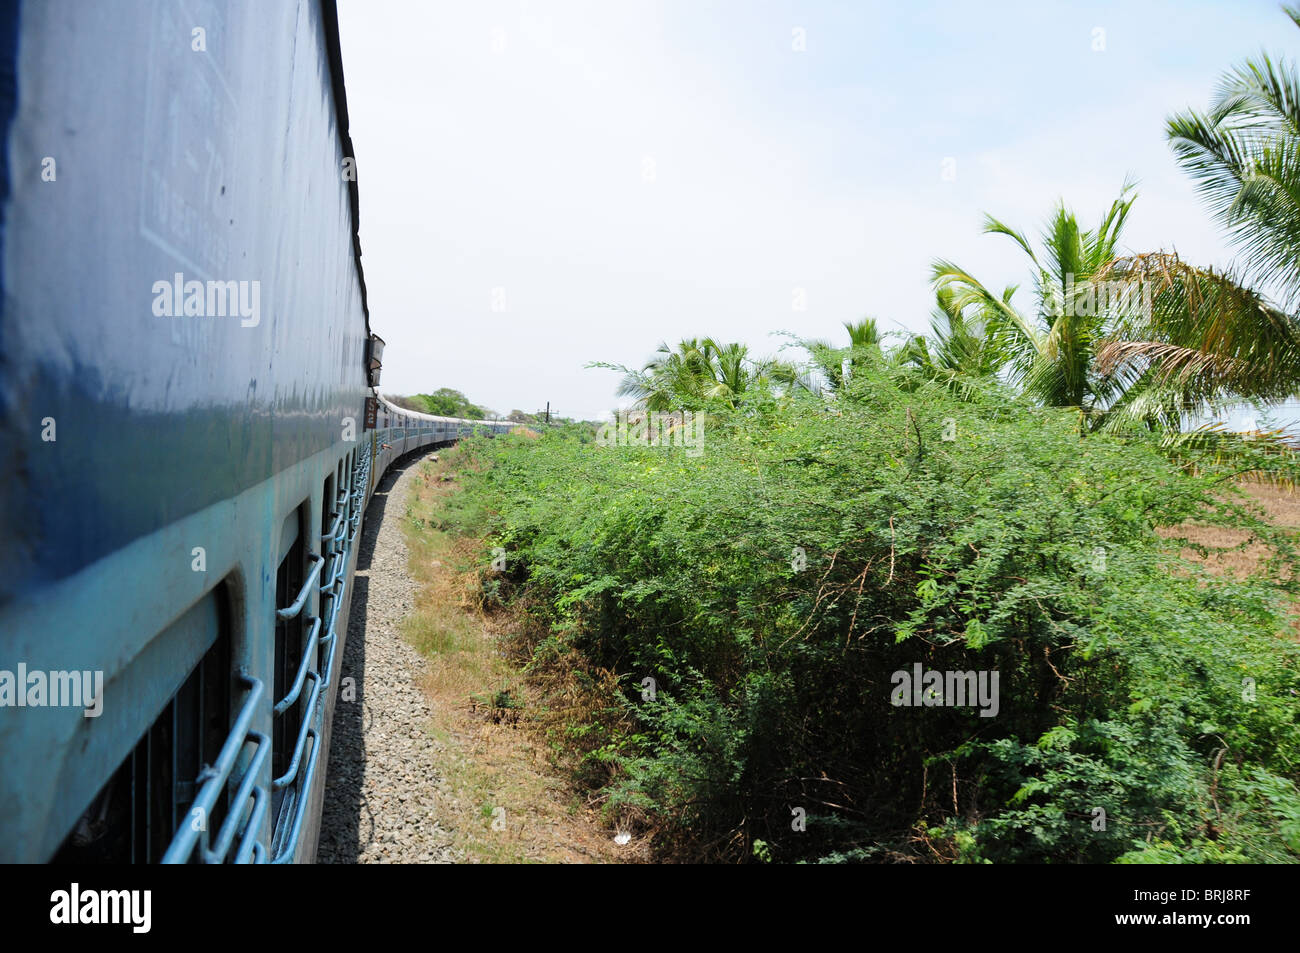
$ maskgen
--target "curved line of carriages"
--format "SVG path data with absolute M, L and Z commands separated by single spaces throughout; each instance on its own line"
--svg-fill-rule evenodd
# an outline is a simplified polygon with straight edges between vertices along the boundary
M 282 775 L 272 779 L 271 790 L 285 793 L 271 835 L 269 849 L 258 838 L 271 802 L 271 792 L 256 782 L 271 752 L 271 738 L 251 727 L 266 689 L 262 680 L 241 672 L 238 679 L 247 693 L 217 758 L 196 778 L 197 794 L 187 815 L 162 858 L 162 863 L 290 863 L 296 855 L 317 770 L 320 766 L 319 749 L 327 734 L 325 701 L 334 688 L 339 644 L 338 618 L 343 604 L 352 550 L 375 485 L 392 461 L 418 446 L 457 439 L 478 430 L 495 434 L 509 431 L 513 423 L 442 417 L 401 409 L 378 396 L 389 426 L 372 430 L 354 466 L 351 482 L 340 490 L 332 505 L 330 530 L 322 536 L 322 553 L 310 553 L 311 568 L 294 602 L 276 613 L 278 620 L 296 619 L 303 611 L 315 586 L 321 605 L 319 616 L 306 616 L 309 632 L 292 686 L 272 707 L 275 718 L 284 714 L 308 691 L 306 706 L 289 765 Z M 213 836 L 206 823 L 231 785 L 235 787 L 226 816 Z M 319 650 L 325 653 L 319 671 L 312 666 Z M 238 781 L 231 780 L 246 751 Z

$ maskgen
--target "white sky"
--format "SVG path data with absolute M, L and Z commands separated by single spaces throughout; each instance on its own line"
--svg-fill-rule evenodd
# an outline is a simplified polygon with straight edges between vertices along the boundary
M 382 391 L 401 394 L 452 387 L 498 412 L 551 406 L 563 416 L 602 418 L 615 404 L 616 373 L 582 368 L 594 359 L 640 366 L 660 341 L 710 334 L 771 355 L 780 345 L 776 330 L 843 341 L 840 323 L 872 313 L 885 328 L 925 330 L 933 297 L 927 278 L 934 257 L 952 258 L 991 285 L 1029 284 L 1025 262 L 1009 240 L 979 233 L 985 210 L 1033 234 L 1062 196 L 1092 228 L 1130 172 L 1141 181 L 1124 239 L 1132 251 L 1174 248 L 1197 264 L 1227 265 L 1232 254 L 1163 140 L 1163 120 L 1176 109 L 1204 107 L 1221 72 L 1262 47 L 1292 55 L 1300 35 L 1273 2 L 929 3 L 695 2 L 419 2 L 415 0 L 339 0 L 343 56 L 361 199 L 361 239 L 373 328 L 387 340 Z M 941 177 L 945 158 L 955 159 L 955 180 Z M 793 309 L 796 289 L 805 289 L 806 311 Z M 1105 50 L 1093 50 L 1097 27 L 1104 31 Z M 806 50 L 795 51 L 795 29 L 802 29 Z

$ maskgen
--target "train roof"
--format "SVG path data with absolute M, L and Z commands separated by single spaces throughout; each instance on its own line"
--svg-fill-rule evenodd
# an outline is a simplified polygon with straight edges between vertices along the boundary
M 419 420 L 478 424 L 485 425 L 492 425 L 511 424 L 511 421 L 499 420 L 477 420 L 466 418 L 458 418 L 427 414 L 400 407 L 390 402 L 381 395 L 377 394 L 378 399 L 381 404 L 393 413 L 402 414 Z

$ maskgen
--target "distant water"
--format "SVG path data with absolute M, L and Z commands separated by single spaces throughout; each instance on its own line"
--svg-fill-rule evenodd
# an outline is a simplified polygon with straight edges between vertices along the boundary
M 1300 437 L 1300 400 L 1293 400 L 1265 406 L 1259 410 L 1246 404 L 1227 411 L 1221 415 L 1204 417 L 1191 422 L 1191 426 L 1218 420 L 1235 430 L 1247 430 L 1263 428 L 1270 424 L 1274 427 L 1282 427 Z

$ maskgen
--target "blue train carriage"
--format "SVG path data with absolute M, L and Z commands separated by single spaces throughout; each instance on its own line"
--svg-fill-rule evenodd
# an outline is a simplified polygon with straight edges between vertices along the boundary
M 443 445 L 476 433 L 492 436 L 507 433 L 514 425 L 511 421 L 491 420 L 472 420 L 419 413 L 402 408 L 379 396 L 377 400 L 376 426 L 380 436 L 377 457 L 381 470 L 399 456 L 425 445 Z
M 311 862 L 314 854 L 361 516 L 378 477 L 398 453 L 464 432 L 462 425 L 391 418 L 400 444 L 365 418 L 385 404 L 375 391 L 383 343 L 370 332 L 357 229 L 358 202 L 334 4 L 123 0 L 109 5 L 53 0 L 0 9 L 0 157 L 0 287 L 0 461 L 0 861 L 209 862 Z

